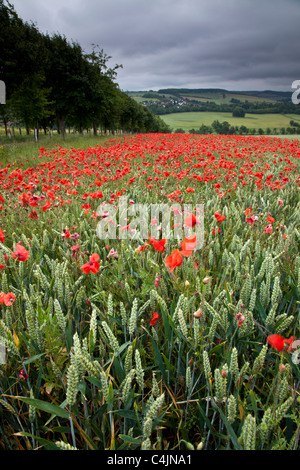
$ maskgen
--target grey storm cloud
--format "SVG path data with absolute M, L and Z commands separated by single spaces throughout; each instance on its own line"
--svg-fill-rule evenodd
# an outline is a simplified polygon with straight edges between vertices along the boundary
M 88 0 L 84 2 L 77 0 L 12 0 L 15 10 L 23 20 L 35 23 L 41 32 L 52 34 L 59 33 L 80 44 L 86 52 L 92 50 L 92 44 L 99 45 L 107 55 L 111 56 L 110 65 L 122 64 L 123 68 L 118 70 L 117 82 L 122 90 L 144 90 L 171 87 L 190 87 L 199 88 L 216 87 L 239 90 L 257 90 L 269 89 L 290 91 L 292 82 L 300 78 L 299 45 L 299 35 L 300 0 L 150 0 Z

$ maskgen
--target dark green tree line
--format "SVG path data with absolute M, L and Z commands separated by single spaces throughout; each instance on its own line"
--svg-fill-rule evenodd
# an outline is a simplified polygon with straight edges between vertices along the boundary
M 111 68 L 107 65 L 110 58 L 99 46 L 94 46 L 91 53 L 85 53 L 77 42 L 70 42 L 61 34 L 50 35 L 41 33 L 35 24 L 24 22 L 17 14 L 12 4 L 6 0 L 0 0 L 0 79 L 6 83 L 6 104 L 0 106 L 0 119 L 7 129 L 8 122 L 14 122 L 25 127 L 28 133 L 33 129 L 56 129 L 64 136 L 67 128 L 74 128 L 79 131 L 91 128 L 96 136 L 98 128 L 113 132 L 120 129 L 126 132 L 169 132 L 167 125 L 157 116 L 121 91 L 116 81 L 117 69 L 122 66 L 118 65 Z

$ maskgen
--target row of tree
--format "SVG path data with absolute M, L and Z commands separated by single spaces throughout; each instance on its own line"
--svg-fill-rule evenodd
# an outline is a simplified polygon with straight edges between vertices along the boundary
M 230 135 L 282 135 L 299 134 L 300 125 L 294 121 L 290 121 L 290 126 L 286 127 L 276 128 L 272 128 L 268 127 L 264 129 L 260 128 L 249 128 L 244 125 L 238 126 L 234 126 L 226 121 L 221 121 L 215 120 L 211 125 L 207 125 L 203 124 L 197 129 L 193 128 L 188 131 L 188 133 L 193 134 L 201 134 L 199 135 L 207 134 Z M 185 133 L 185 130 L 181 128 L 177 128 L 173 133 Z
M 194 112 L 222 112 L 233 113 L 238 107 L 244 114 L 300 114 L 300 106 L 287 102 L 276 102 L 272 103 L 266 102 L 240 102 L 237 107 L 237 103 L 217 103 L 213 101 L 199 101 L 186 98 L 186 103 L 180 107 L 170 99 L 168 103 L 158 101 L 147 104 L 148 109 L 157 115 L 161 115 L 173 113 Z
M 56 129 L 64 136 L 68 126 L 80 131 L 91 128 L 96 135 L 99 128 L 114 133 L 115 129 L 125 132 L 169 132 L 168 126 L 157 116 L 148 109 L 139 104 L 120 89 L 116 82 L 117 70 L 122 65 L 107 66 L 110 58 L 99 46 L 93 45 L 92 53 L 85 53 L 77 42 L 69 42 L 66 37 L 59 34 L 50 35 L 41 33 L 35 24 L 24 22 L 17 14 L 12 4 L 6 0 L 0 0 L 0 79 L 6 84 L 6 105 L 0 105 L 0 119 L 4 124 L 7 132 L 10 121 L 25 126 L 28 134 L 31 129 L 41 130 Z

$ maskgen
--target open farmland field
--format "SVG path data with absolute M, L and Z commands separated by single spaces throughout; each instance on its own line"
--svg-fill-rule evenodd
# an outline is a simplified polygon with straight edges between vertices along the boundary
M 206 449 L 211 450 L 299 450 L 299 350 L 300 254 L 300 208 L 299 141 L 267 137 L 182 135 L 176 134 L 140 134 L 85 148 L 41 147 L 37 159 L 28 167 L 6 162 L 0 166 L 0 307 L 1 311 L 0 328 L 0 416 L 1 448 L 7 450 L 55 449 L 166 450 Z M 169 224 L 161 215 L 170 215 Z
M 187 112 L 185 113 L 175 113 L 162 115 L 161 117 L 173 131 L 179 128 L 183 128 L 187 133 L 190 129 L 199 128 L 202 124 L 207 125 L 211 125 L 216 120 L 221 122 L 226 121 L 233 126 L 240 126 L 244 125 L 248 128 L 257 130 L 261 127 L 264 131 L 267 128 L 280 130 L 281 128 L 285 128 L 289 126 L 290 120 L 299 120 L 299 115 L 289 115 L 287 116 L 279 114 L 246 114 L 244 118 L 232 117 L 232 113 L 214 112 Z
M 188 94 L 183 94 L 181 95 L 183 98 L 194 99 L 201 101 L 213 101 L 217 104 L 221 104 L 230 103 L 232 99 L 238 100 L 242 102 L 248 101 L 249 103 L 253 102 L 257 103 L 258 102 L 265 102 L 274 103 L 274 99 L 256 96 L 254 96 L 241 94 L 224 91 L 225 92 L 210 92 L 202 93 L 204 92 L 194 93 L 192 92 Z

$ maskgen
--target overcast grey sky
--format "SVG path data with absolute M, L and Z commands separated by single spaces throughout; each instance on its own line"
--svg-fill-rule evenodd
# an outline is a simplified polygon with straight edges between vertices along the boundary
M 268 89 L 290 91 L 293 80 L 300 80 L 300 0 L 97 0 L 10 0 L 19 16 L 26 21 L 33 21 L 41 32 L 52 34 L 57 32 L 79 43 L 86 52 L 90 51 L 93 44 L 98 44 L 111 59 L 109 65 L 122 64 L 124 68 L 118 70 L 117 81 L 121 89 L 125 91 L 157 89 L 173 87 L 200 88 L 216 87 L 231 90 L 263 90 Z

